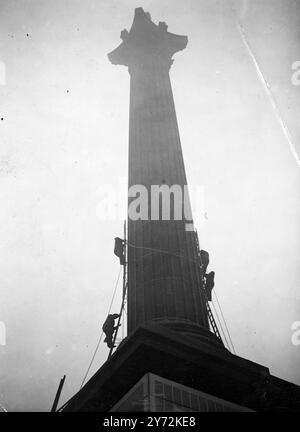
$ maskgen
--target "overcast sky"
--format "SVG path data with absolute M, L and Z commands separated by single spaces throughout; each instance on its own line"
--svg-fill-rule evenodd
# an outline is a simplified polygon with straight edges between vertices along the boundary
M 113 255 L 114 236 L 122 236 L 124 214 L 118 221 L 102 221 L 98 211 L 102 186 L 122 183 L 127 176 L 129 77 L 126 67 L 110 65 L 106 54 L 119 45 L 121 29 L 130 29 L 135 6 L 150 12 L 154 22 L 166 21 L 171 32 L 188 36 L 189 42 L 185 50 L 176 54 L 171 76 L 188 179 L 191 185 L 203 185 L 206 204 L 194 215 L 202 247 L 210 252 L 211 267 L 216 273 L 215 287 L 238 355 L 267 366 L 275 376 L 300 384 L 300 346 L 292 345 L 292 323 L 300 320 L 299 168 L 293 149 L 300 151 L 300 87 L 292 84 L 292 63 L 300 59 L 300 0 L 252 0 L 246 1 L 204 0 L 117 0 L 0 0 L 0 319 L 6 326 L 6 346 L 0 346 L 0 403 L 10 410 L 50 410 L 60 377 L 67 375 L 61 404 L 78 390 L 96 345 L 108 310 L 119 269 L 118 259 Z M 102 342 L 91 372 L 99 369 L 109 352 Z M 120 285 L 113 311 L 117 310 L 121 292 Z M 242 26 L 248 46 L 238 28 L 238 20 Z M 258 73 L 257 64 L 265 79 Z

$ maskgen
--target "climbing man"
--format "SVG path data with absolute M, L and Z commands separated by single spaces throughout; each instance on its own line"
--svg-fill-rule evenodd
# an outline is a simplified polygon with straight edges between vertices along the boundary
M 216 272 L 212 271 L 209 273 L 207 273 L 207 268 L 209 264 L 209 254 L 208 252 L 204 250 L 200 250 L 201 269 L 204 283 L 204 287 L 206 294 L 207 300 L 210 301 L 212 300 L 212 290 L 214 287 L 214 279 L 215 273 Z
M 113 343 L 113 335 L 115 330 L 117 330 L 118 326 L 115 326 L 115 318 L 116 320 L 119 316 L 119 314 L 115 314 L 109 314 L 106 320 L 103 325 L 102 329 L 106 336 L 104 340 L 107 344 L 108 348 L 114 348 L 115 346 Z
M 206 273 L 207 268 L 209 264 L 209 254 L 208 252 L 204 250 L 200 250 L 200 254 L 202 269 L 203 275 L 207 274 Z
M 212 295 L 211 295 L 213 287 L 214 287 L 214 280 L 215 272 L 213 271 L 209 272 L 211 273 L 205 274 L 204 279 L 205 277 L 205 289 L 207 297 L 207 300 L 210 301 L 212 300 Z
M 116 237 L 115 240 L 114 254 L 119 257 L 121 266 L 122 265 L 124 265 L 126 260 L 125 255 L 125 241 L 118 237 Z

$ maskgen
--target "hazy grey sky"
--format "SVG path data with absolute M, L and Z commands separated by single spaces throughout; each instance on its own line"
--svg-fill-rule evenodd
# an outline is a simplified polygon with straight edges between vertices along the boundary
M 300 0 L 256 0 L 242 1 L 208 0 L 161 0 L 149 1 L 117 0 L 0 0 L 0 65 L 5 65 L 7 79 L 0 86 L 0 214 L 0 320 L 6 324 L 7 346 L 0 346 L 0 403 L 10 410 L 47 410 L 51 407 L 58 383 L 63 374 L 67 375 L 61 401 L 65 401 L 78 390 L 94 350 L 108 309 L 119 268 L 118 260 L 113 254 L 114 236 L 122 236 L 123 221 L 101 221 L 97 212 L 102 185 L 117 184 L 127 175 L 129 80 L 127 68 L 110 65 L 106 55 L 119 44 L 121 30 L 132 25 L 134 8 L 141 6 L 151 13 L 154 22 L 166 21 L 171 32 L 189 36 L 187 49 L 176 55 L 171 75 L 188 179 L 191 185 L 204 185 L 205 203 L 202 214 L 195 214 L 202 247 L 210 252 L 211 267 L 216 273 L 216 289 L 238 355 L 269 367 L 272 374 L 300 385 L 300 347 L 291 344 L 292 322 L 300 320 L 299 168 L 271 102 L 237 27 L 239 19 L 296 148 L 300 151 L 300 87 L 292 84 L 292 63 L 300 59 Z M 106 346 L 102 344 L 91 371 L 98 369 L 108 354 Z M 204 211 L 208 218 L 202 223 Z

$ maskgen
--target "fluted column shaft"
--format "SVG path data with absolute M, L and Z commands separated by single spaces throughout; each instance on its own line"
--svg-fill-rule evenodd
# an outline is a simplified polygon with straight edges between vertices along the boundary
M 133 221 L 128 218 L 128 333 L 135 329 L 137 325 L 155 319 L 164 319 L 168 318 L 188 320 L 208 328 L 208 324 L 204 300 L 201 294 L 199 265 L 196 255 L 194 233 L 185 230 L 186 221 L 183 214 L 183 220 L 143 220 Z M 169 63 L 157 62 L 152 64 L 148 62 L 146 66 L 140 65 L 129 68 L 131 77 L 130 92 L 129 170 L 129 187 L 139 184 L 146 186 L 149 194 L 149 218 L 151 214 L 151 185 L 180 185 L 183 191 L 187 183 L 169 73 Z
M 169 73 L 173 55 L 187 46 L 187 37 L 167 32 L 167 23 L 159 22 L 157 26 L 151 19 L 150 15 L 141 8 L 136 8 L 132 25 L 130 31 L 125 30 L 121 32 L 122 43 L 108 55 L 111 63 L 128 67 L 131 79 L 130 88 L 129 172 L 129 187 L 143 185 L 148 195 L 148 220 L 133 220 L 129 210 L 128 219 L 128 333 L 132 332 L 138 325 L 150 321 L 171 319 L 177 322 L 187 321 L 209 328 L 205 301 L 203 297 L 200 270 L 196 247 L 195 235 L 194 231 L 186 231 L 186 223 L 184 209 L 184 200 L 180 204 L 183 218 L 179 220 L 172 211 L 170 220 L 165 220 L 161 211 L 157 220 L 151 219 L 151 186 L 156 185 L 178 186 L 183 194 L 187 183 L 171 85 Z M 134 200 L 129 191 L 129 205 Z M 181 326 L 186 328 L 194 326 Z

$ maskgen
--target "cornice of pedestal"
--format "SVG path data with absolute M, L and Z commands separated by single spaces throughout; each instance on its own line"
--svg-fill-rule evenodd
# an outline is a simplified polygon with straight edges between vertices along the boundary
M 129 32 L 125 29 L 121 33 L 122 42 L 115 50 L 107 55 L 112 64 L 128 66 L 130 71 L 137 68 L 142 69 L 152 67 L 160 67 L 169 69 L 173 62 L 172 57 L 175 53 L 185 48 L 187 44 L 188 40 L 186 36 L 177 35 L 167 31 L 167 26 L 165 22 L 161 22 L 157 25 L 151 21 L 150 14 L 145 12 L 142 8 L 136 8 L 133 23 Z

